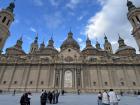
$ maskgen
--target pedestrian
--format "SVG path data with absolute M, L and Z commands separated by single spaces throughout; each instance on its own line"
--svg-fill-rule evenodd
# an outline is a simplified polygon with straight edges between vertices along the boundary
M 59 99 L 60 91 L 59 93 L 57 89 L 55 95 L 56 96 L 55 100 L 56 98 L 56 105 L 58 102 L 58 97 Z
M 45 92 L 41 94 L 43 95 L 40 96 L 40 99 L 41 105 L 46 105 L 47 97 Z
M 118 104 L 120 100 L 118 96 L 114 91 L 113 89 L 110 89 L 110 92 L 108 93 L 109 95 L 110 105 L 118 105 Z
M 28 95 L 29 94 L 25 93 L 21 96 L 20 101 L 20 105 L 28 105 Z
M 30 105 L 30 101 L 32 97 L 32 96 L 31 92 L 28 92 L 27 95 L 27 105 Z
M 123 92 L 121 90 L 120 95 L 123 96 Z
M 15 96 L 16 90 L 14 88 L 13 95 L 14 96 Z
M 102 104 L 105 105 L 110 105 L 109 96 L 106 90 L 105 89 L 102 95 Z
M 80 95 L 80 89 L 77 90 L 78 95 Z
M 102 93 L 100 91 L 98 94 L 98 105 L 102 105 Z
M 55 94 L 56 96 L 55 91 L 53 91 L 52 94 L 52 100 L 54 105 L 56 102 L 56 98 Z
M 64 95 L 65 91 L 63 90 L 62 89 L 61 94 Z
M 50 104 L 52 104 L 52 100 L 53 96 L 52 97 L 52 92 L 50 92 L 48 93 L 48 97 Z

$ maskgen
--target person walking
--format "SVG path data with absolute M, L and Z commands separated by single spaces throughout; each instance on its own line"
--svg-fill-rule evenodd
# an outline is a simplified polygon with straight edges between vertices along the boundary
M 56 95 L 54 90 L 52 93 L 52 100 L 54 105 L 56 102 L 55 98 L 56 98 L 55 94 Z
M 100 91 L 98 94 L 98 105 L 102 105 L 102 93 Z
M 117 94 L 115 93 L 113 89 L 110 89 L 110 92 L 108 93 L 109 95 L 110 105 L 118 105 L 120 99 L 119 99 Z
M 65 91 L 63 90 L 62 89 L 61 94 L 64 95 Z
M 46 105 L 47 97 L 45 92 L 41 94 L 43 95 L 40 96 L 40 99 L 41 105 Z
M 106 90 L 105 89 L 102 95 L 102 105 L 110 105 L 109 96 Z
M 20 101 L 20 105 L 28 105 L 28 95 L 29 94 L 25 93 L 21 96 Z
M 60 94 L 60 91 L 59 93 L 57 89 L 55 95 L 56 99 L 55 97 L 56 101 L 56 105 L 58 103 L 58 99 Z
M 80 89 L 78 89 L 77 92 L 78 95 L 80 95 Z
M 53 96 L 52 97 L 52 92 L 50 92 L 48 93 L 48 97 L 50 104 L 52 104 L 52 100 Z

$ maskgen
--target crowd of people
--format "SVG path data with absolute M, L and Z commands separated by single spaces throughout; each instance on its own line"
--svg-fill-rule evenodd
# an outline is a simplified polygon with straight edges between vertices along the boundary
M 20 105 L 30 105 L 30 100 L 32 96 L 31 92 L 28 92 L 24 93 L 21 97 L 20 101 Z
M 110 90 L 108 93 L 107 90 L 103 90 L 105 91 L 103 93 L 99 92 L 98 97 L 98 105 L 118 105 L 119 101 L 120 101 L 120 97 L 112 90 L 114 89 L 110 89 Z
M 58 90 L 51 91 L 53 92 L 50 91 L 46 92 L 48 91 L 43 91 L 43 89 L 40 97 L 40 105 L 46 105 L 46 103 L 55 104 L 59 103 L 58 102 L 58 100 L 60 93 Z M 30 100 L 32 96 L 33 95 L 29 92 L 24 93 L 21 97 L 20 101 L 20 105 L 30 105 Z M 64 93 L 64 91 L 62 91 L 62 96 Z
M 58 102 L 58 99 L 60 94 L 61 93 L 57 91 L 59 90 L 57 90 L 50 92 L 49 90 L 48 94 L 46 91 L 42 92 L 41 97 L 40 95 L 40 99 L 41 105 L 46 105 L 46 103 L 55 104 L 59 103 Z

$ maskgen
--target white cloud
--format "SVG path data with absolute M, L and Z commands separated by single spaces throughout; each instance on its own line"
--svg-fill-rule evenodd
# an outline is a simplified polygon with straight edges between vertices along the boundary
M 67 7 L 71 9 L 74 9 L 80 2 L 80 0 L 69 0 L 71 1 L 67 3 L 66 6 Z
M 44 5 L 43 0 L 33 0 L 34 4 L 37 6 L 43 6 Z
M 78 38 L 77 39 L 77 40 L 79 44 L 81 49 L 83 49 L 85 46 L 85 41 L 82 40 L 84 39 Z
M 30 31 L 37 33 L 35 32 L 37 32 L 35 28 L 31 27 L 30 26 Z
M 116 34 L 120 33 L 121 37 L 123 37 L 127 45 L 134 47 L 138 50 L 138 48 L 136 42 L 131 34 L 132 27 L 127 18 L 127 12 L 128 12 L 126 4 L 126 0 L 97 0 L 101 3 L 102 9 L 100 12 L 96 13 L 96 15 L 90 18 L 88 22 L 86 27 L 85 28 L 85 34 L 88 34 L 91 39 L 95 38 L 97 37 L 98 39 L 102 37 L 103 40 L 104 34 L 105 33 L 106 33 L 111 42 L 113 42 L 115 41 L 115 43 L 113 43 L 112 43 L 113 45 L 115 44 L 113 47 L 114 50 L 118 49 L 116 47 L 117 44 L 116 44 L 116 40 L 118 40 L 118 35 Z M 133 0 L 133 3 L 139 5 L 140 5 L 140 1 L 138 0 Z
M 77 39 L 79 43 L 83 42 L 84 41 L 80 38 Z

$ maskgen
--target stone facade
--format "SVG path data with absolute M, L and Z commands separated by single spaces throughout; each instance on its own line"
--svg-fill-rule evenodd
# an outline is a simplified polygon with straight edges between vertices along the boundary
M 118 91 L 136 91 L 140 90 L 140 55 L 136 53 L 135 48 L 126 45 L 124 39 L 120 37 L 118 41 L 119 47 L 115 53 L 113 53 L 111 44 L 105 35 L 104 49 L 101 48 L 99 42 L 96 43 L 96 47 L 92 46 L 91 41 L 87 36 L 86 47 L 82 50 L 80 50 L 80 47 L 77 41 L 73 38 L 73 34 L 70 30 L 65 41 L 62 44 L 59 51 L 54 47 L 54 43 L 53 38 L 50 39 L 47 46 L 42 42 L 39 47 L 38 42 L 38 35 L 36 36 L 34 41 L 31 45 L 30 51 L 29 53 L 25 53 L 22 48 L 22 36 L 15 45 L 11 47 L 6 49 L 6 53 L 0 55 L 0 90 L 11 91 L 15 89 L 19 91 L 40 91 L 43 89 L 49 90 L 56 89 L 63 89 L 71 92 L 76 91 L 79 89 L 84 92 L 94 92 L 101 91 L 104 89 L 108 89 L 112 88 Z

